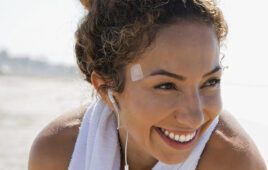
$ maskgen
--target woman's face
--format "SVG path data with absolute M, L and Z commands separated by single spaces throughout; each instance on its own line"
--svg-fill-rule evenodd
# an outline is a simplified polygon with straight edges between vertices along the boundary
M 213 27 L 196 22 L 180 22 L 163 29 L 159 32 L 155 41 L 145 53 L 134 63 L 127 66 L 126 73 L 126 83 L 123 93 L 115 95 L 120 107 L 120 116 L 122 129 L 121 132 L 127 130 L 129 134 L 128 152 L 139 152 L 150 156 L 157 160 L 171 164 L 178 163 L 184 161 L 190 153 L 202 135 L 214 118 L 218 115 L 222 108 L 219 81 L 221 77 L 221 69 L 219 63 L 219 44 Z M 143 73 L 143 77 L 136 81 L 132 81 L 130 70 L 134 64 L 139 64 Z

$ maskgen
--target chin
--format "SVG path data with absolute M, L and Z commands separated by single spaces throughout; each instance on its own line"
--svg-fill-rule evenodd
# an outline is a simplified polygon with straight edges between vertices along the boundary
M 167 155 L 162 156 L 162 158 L 158 160 L 166 164 L 172 165 L 173 164 L 178 164 L 184 162 L 188 157 L 190 153 L 186 155 L 186 153 L 181 154 L 177 153 L 178 154 L 171 155 L 165 156 Z

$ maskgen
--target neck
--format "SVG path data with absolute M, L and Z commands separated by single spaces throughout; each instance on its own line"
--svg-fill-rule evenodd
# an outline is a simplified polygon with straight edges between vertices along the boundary
M 127 162 L 129 166 L 129 169 L 133 170 L 133 167 L 135 167 L 135 169 L 143 170 L 147 170 L 152 169 L 157 162 L 157 160 L 151 156 L 146 152 L 145 152 L 143 148 L 136 143 L 133 139 L 129 133 L 128 137 L 127 152 Z M 121 170 L 123 170 L 125 165 L 125 152 L 126 140 L 127 132 L 122 128 L 123 129 L 119 129 L 119 139 L 121 147 Z

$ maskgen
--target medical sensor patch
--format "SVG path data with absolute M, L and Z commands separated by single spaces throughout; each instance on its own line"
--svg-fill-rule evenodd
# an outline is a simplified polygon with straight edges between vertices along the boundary
M 135 64 L 131 67 L 130 72 L 132 81 L 137 81 L 143 79 L 143 74 L 140 64 Z

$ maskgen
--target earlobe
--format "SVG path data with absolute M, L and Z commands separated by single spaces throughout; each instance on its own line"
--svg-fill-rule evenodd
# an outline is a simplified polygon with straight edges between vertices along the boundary
M 94 71 L 93 71 L 91 75 L 91 82 L 93 86 L 98 93 L 101 93 L 101 85 L 102 87 L 105 83 L 101 76 Z

